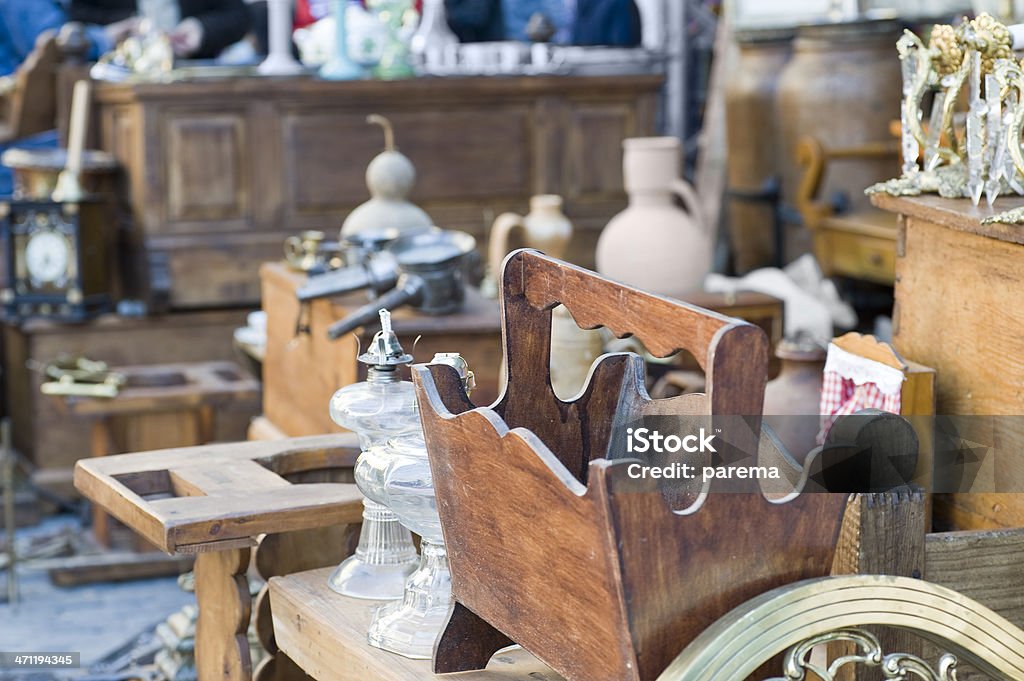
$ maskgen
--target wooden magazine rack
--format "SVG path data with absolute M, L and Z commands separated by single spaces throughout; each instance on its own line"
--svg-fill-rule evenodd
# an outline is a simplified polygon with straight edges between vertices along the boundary
M 494 651 L 516 641 L 567 679 L 578 681 L 654 681 L 685 645 L 726 612 L 769 588 L 830 573 L 847 495 L 807 494 L 781 505 L 766 500 L 755 481 L 729 488 L 746 494 L 707 494 L 696 511 L 681 516 L 654 482 L 628 479 L 628 461 L 614 461 L 615 428 L 649 415 L 672 416 L 750 416 L 750 442 L 756 450 L 768 354 L 767 339 L 759 327 L 639 291 L 531 251 L 518 251 L 507 257 L 503 273 L 503 333 L 509 384 L 494 407 L 473 409 L 447 366 L 413 368 L 453 577 L 454 610 L 435 650 L 434 671 L 451 672 L 483 668 Z M 631 354 L 607 355 L 597 363 L 582 394 L 574 402 L 561 402 L 551 390 L 548 372 L 551 309 L 561 302 L 583 328 L 607 327 L 619 337 L 634 333 L 651 353 L 662 358 L 683 349 L 691 351 L 707 374 L 707 393 L 653 401 L 645 393 L 643 360 Z

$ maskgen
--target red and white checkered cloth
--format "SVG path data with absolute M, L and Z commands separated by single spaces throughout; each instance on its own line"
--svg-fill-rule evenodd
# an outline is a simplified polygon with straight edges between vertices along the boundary
M 818 435 L 818 444 L 823 443 L 832 425 L 838 417 L 851 414 L 861 410 L 871 408 L 898 414 L 901 406 L 901 388 L 904 377 L 902 371 L 873 360 L 853 355 L 830 343 L 825 367 L 820 401 L 821 429 Z

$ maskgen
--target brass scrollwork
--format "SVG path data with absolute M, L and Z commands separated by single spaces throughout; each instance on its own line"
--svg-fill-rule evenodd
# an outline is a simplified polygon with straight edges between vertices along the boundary
M 913 677 L 926 681 L 957 681 L 957 658 L 950 654 L 941 655 L 937 669 L 933 669 L 922 658 L 906 653 L 895 653 L 884 655 L 879 640 L 868 631 L 857 628 L 837 630 L 812 637 L 792 647 L 787 653 L 784 660 L 784 676 L 771 678 L 765 681 L 805 681 L 808 671 L 821 681 L 834 681 L 845 667 L 859 665 L 880 670 L 884 679 L 907 681 Z M 836 658 L 827 668 L 815 664 L 811 659 L 814 648 L 821 645 L 836 642 L 853 643 L 857 652 Z

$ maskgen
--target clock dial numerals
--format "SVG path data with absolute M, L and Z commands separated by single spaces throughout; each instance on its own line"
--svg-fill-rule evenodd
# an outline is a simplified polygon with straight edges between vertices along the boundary
M 41 284 L 60 285 L 66 280 L 70 261 L 70 249 L 67 238 L 53 231 L 40 231 L 30 236 L 25 247 L 25 260 L 28 273 L 34 284 Z

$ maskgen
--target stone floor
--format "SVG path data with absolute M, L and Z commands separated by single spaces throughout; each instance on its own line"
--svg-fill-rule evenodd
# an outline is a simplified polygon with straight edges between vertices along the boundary
M 162 578 L 119 583 L 106 583 L 70 588 L 57 587 L 51 584 L 45 571 L 36 570 L 28 563 L 20 566 L 18 572 L 19 602 L 15 605 L 0 602 L 0 652 L 79 652 L 84 669 L 107 657 L 188 603 L 194 602 L 194 595 L 180 591 L 175 578 Z M 18 531 L 19 543 L 34 534 L 58 533 L 63 527 L 71 527 L 73 531 L 82 531 L 76 517 L 57 516 L 36 527 Z M 9 681 L 13 676 L 0 668 L 0 680 Z M 0 592 L 6 593 L 6 574 L 0 577 Z

